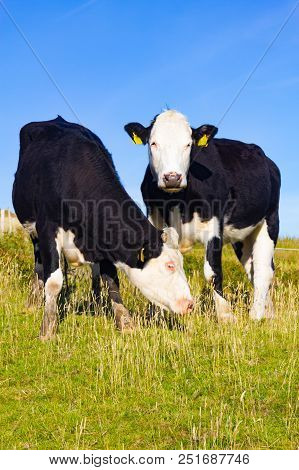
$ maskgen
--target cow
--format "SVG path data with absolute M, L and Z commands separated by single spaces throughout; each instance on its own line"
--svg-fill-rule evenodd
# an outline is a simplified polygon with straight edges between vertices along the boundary
M 261 148 L 256 145 L 223 138 L 214 138 L 218 130 L 215 126 L 206 124 L 193 129 L 184 115 L 174 110 L 167 110 L 156 116 L 147 128 L 136 122 L 126 124 L 125 130 L 136 144 L 148 145 L 149 162 L 141 187 L 142 194 L 149 218 L 156 227 L 161 229 L 165 226 L 172 226 L 178 231 L 180 239 L 180 248 L 183 253 L 191 248 L 195 242 L 202 242 L 205 247 L 204 276 L 213 286 L 213 294 L 218 321 L 236 321 L 230 305 L 223 296 L 222 279 L 222 263 L 221 258 L 223 244 L 230 243 L 254 287 L 254 298 L 249 317 L 255 320 L 260 320 L 265 316 L 272 317 L 274 312 L 271 296 L 271 288 L 274 271 L 273 255 L 279 232 L 279 215 L 280 173 L 276 164 L 267 157 Z
M 178 248 L 178 235 L 174 229 L 161 231 L 154 227 L 127 193 L 119 180 L 112 158 L 100 139 L 85 127 L 65 121 L 61 116 L 53 120 L 26 124 L 20 131 L 20 155 L 13 188 L 13 203 L 18 218 L 30 235 L 34 248 L 37 282 L 44 286 L 45 300 L 44 314 L 40 331 L 40 339 L 49 339 L 55 335 L 58 325 L 57 299 L 63 284 L 63 275 L 61 261 L 63 255 L 71 266 L 90 264 L 93 268 L 93 286 L 95 296 L 99 298 L 99 274 L 107 287 L 112 304 L 117 328 L 122 331 L 134 329 L 134 322 L 129 312 L 124 306 L 120 295 L 117 268 L 122 269 L 131 281 L 154 304 L 182 315 L 192 310 L 193 302 L 183 268 L 183 260 Z

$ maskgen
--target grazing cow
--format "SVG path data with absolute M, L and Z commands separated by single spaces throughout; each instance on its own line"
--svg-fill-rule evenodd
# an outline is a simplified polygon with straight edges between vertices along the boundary
M 145 127 L 138 123 L 126 124 L 125 129 L 136 144 L 148 144 L 149 162 L 141 188 L 142 194 L 151 221 L 158 228 L 168 225 L 175 227 L 179 234 L 181 252 L 187 251 L 197 240 L 205 244 L 204 274 L 207 280 L 213 282 L 216 311 L 219 320 L 227 321 L 235 319 L 228 303 L 223 297 L 221 256 L 223 243 L 231 243 L 248 276 L 254 287 L 254 299 L 250 314 L 251 319 L 259 320 L 274 313 L 269 291 L 274 273 L 273 255 L 279 232 L 279 218 L 278 213 L 280 186 L 280 173 L 278 168 L 257 145 L 226 139 L 214 139 L 218 129 L 210 125 L 203 125 L 196 129 L 192 129 L 185 116 L 175 110 L 168 110 L 155 117 L 149 127 Z
M 107 286 L 115 316 L 117 327 L 122 330 L 133 328 L 133 322 L 129 313 L 122 304 L 116 267 L 121 268 L 146 297 L 156 304 L 177 313 L 186 313 L 192 309 L 192 300 L 183 268 L 182 256 L 178 249 L 178 236 L 174 229 L 161 231 L 153 226 L 126 192 L 119 180 L 111 157 L 99 138 L 83 126 L 70 123 L 59 117 L 53 121 L 29 123 L 20 130 L 20 156 L 13 189 L 13 201 L 17 216 L 30 235 L 34 246 L 35 260 L 35 271 L 40 283 L 44 283 L 45 299 L 45 310 L 40 335 L 42 339 L 50 338 L 56 331 L 58 322 L 57 313 L 57 298 L 64 282 L 61 266 L 61 254 L 65 256 L 69 264 L 76 266 L 88 263 L 94 266 L 93 287 L 98 298 L 100 286 L 95 283 L 97 269 Z

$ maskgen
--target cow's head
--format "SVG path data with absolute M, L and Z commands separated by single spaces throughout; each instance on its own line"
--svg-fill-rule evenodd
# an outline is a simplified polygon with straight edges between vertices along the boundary
M 137 123 L 130 123 L 125 126 L 125 130 L 130 136 L 135 144 L 148 144 L 149 159 L 151 170 L 159 188 L 169 192 L 176 192 L 181 190 L 187 186 L 187 175 L 190 164 L 190 157 L 192 145 L 202 147 L 206 147 L 211 139 L 215 136 L 218 130 L 215 126 L 209 125 L 203 125 L 196 129 L 192 128 L 183 114 L 173 110 L 167 110 L 158 115 L 152 122 L 149 127 L 145 127 L 141 124 Z
M 185 314 L 190 312 L 193 307 L 193 302 L 183 266 L 183 257 L 178 248 L 178 234 L 174 228 L 170 227 L 163 230 L 161 252 L 159 256 L 148 259 L 142 268 L 133 268 L 123 263 L 118 263 L 118 266 L 124 270 L 133 284 L 138 287 L 141 291 L 150 301 L 164 309 L 168 309 L 179 314 Z

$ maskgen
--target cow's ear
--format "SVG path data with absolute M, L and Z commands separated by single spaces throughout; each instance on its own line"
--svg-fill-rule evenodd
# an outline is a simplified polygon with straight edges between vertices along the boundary
M 133 122 L 134 123 L 129 123 L 124 126 L 125 131 L 127 132 L 132 139 L 135 144 L 141 144 L 145 145 L 148 141 L 150 133 L 151 126 L 147 128 L 145 128 L 142 124 Z
M 200 147 L 207 147 L 211 139 L 217 134 L 218 130 L 218 128 L 212 125 L 206 124 L 194 129 L 192 127 L 192 137 L 194 141 L 194 144 Z

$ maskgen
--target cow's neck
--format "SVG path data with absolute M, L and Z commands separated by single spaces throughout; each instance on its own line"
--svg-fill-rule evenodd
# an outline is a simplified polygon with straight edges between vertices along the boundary
M 157 257 L 161 254 L 163 244 L 161 236 L 162 232 L 154 227 L 149 221 L 135 202 L 125 193 L 122 199 L 118 198 L 119 208 L 119 212 L 117 220 L 111 218 L 105 221 L 107 229 L 111 228 L 113 232 L 113 248 L 106 253 L 114 263 L 119 262 L 127 264 L 131 267 L 141 267 L 144 259 Z M 99 225 L 99 230 L 101 234 L 101 228 Z M 101 219 L 98 224 L 101 225 Z

